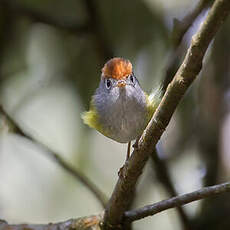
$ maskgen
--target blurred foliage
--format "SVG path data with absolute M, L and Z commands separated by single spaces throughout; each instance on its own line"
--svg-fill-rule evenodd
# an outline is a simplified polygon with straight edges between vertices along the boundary
M 109 196 L 117 179 L 117 172 L 125 158 L 125 147 L 108 139 L 83 125 L 80 116 L 81 112 L 87 109 L 91 98 L 100 80 L 100 73 L 105 61 L 115 55 L 130 59 L 133 64 L 135 72 L 143 88 L 149 93 L 160 85 L 168 75 L 173 76 L 185 54 L 192 35 L 197 29 L 207 11 L 203 10 L 177 48 L 173 46 L 171 34 L 174 18 L 181 20 L 193 9 L 197 1 L 167 1 L 147 0 L 143 1 L 76 0 L 61 1 L 47 0 L 0 0 L 0 102 L 23 130 L 64 157 L 88 176 Z M 230 134 L 229 111 L 230 44 L 229 40 L 230 24 L 229 19 L 210 47 L 204 62 L 204 67 L 199 77 L 182 101 L 162 139 L 163 152 L 160 158 L 164 160 L 176 193 L 191 191 L 203 185 L 211 185 L 229 179 L 230 152 L 229 141 Z M 48 222 L 78 216 L 89 215 L 102 210 L 94 197 L 82 184 L 77 183 L 44 155 L 44 150 L 39 148 L 34 144 L 13 133 L 6 135 L 12 129 L 1 115 L 0 158 L 0 217 L 13 222 Z M 191 225 L 198 229 L 229 229 L 230 221 L 223 213 L 229 214 L 229 196 L 230 195 L 185 206 L 185 211 Z M 159 173 L 151 169 L 152 165 L 148 165 L 138 185 L 134 207 L 141 206 L 171 196 L 166 184 L 159 179 Z M 185 229 L 185 224 L 181 223 L 181 216 L 173 209 L 162 214 L 135 223 L 134 229 L 149 229 L 153 228 L 172 229 Z

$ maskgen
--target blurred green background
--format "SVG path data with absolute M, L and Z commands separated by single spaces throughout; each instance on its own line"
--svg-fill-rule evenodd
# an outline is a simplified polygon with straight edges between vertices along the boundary
M 125 160 L 126 146 L 115 142 L 88 128 L 81 122 L 81 113 L 88 109 L 90 99 L 100 81 L 100 73 L 104 63 L 113 56 L 120 56 L 131 60 L 136 75 L 145 91 L 149 93 L 174 74 L 185 54 L 192 36 L 197 30 L 206 14 L 209 1 L 205 0 L 205 6 L 188 30 L 180 44 L 175 39 L 175 18 L 180 20 L 193 11 L 199 1 L 180 0 L 125 0 L 70 0 L 64 1 L 46 0 L 0 0 L 0 102 L 7 112 L 27 134 L 59 154 L 88 177 L 109 197 L 118 178 L 117 172 Z M 198 78 L 186 95 L 178 108 L 162 138 L 162 152 L 159 158 L 166 164 L 176 193 L 180 194 L 228 180 L 230 175 L 230 152 L 229 148 L 230 128 L 229 100 L 230 50 L 230 21 L 228 20 L 210 47 L 204 61 L 204 67 Z M 70 218 L 99 213 L 103 210 L 94 195 L 81 183 L 75 180 L 58 166 L 45 150 L 29 140 L 16 134 L 4 115 L 0 115 L 0 218 L 13 223 L 45 223 L 59 221 Z M 134 229 L 186 229 L 186 226 L 192 226 L 196 229 L 230 229 L 230 194 L 186 205 L 184 209 L 187 221 L 174 209 L 134 223 Z M 150 160 L 138 184 L 133 207 L 138 207 L 164 199 L 174 194 L 161 177 L 161 173 L 156 164 Z

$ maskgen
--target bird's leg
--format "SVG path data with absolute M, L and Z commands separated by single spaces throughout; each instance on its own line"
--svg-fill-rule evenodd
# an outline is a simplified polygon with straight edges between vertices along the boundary
M 129 159 L 130 155 L 130 154 L 131 140 L 130 142 L 129 140 L 127 150 L 126 161 Z
M 126 157 L 126 161 L 125 162 L 129 159 L 130 155 L 130 152 L 131 142 L 132 141 L 128 142 L 127 153 Z M 123 171 L 125 164 L 119 169 L 118 173 L 119 177 L 123 177 Z
M 129 159 L 130 155 L 131 142 L 132 141 L 128 142 L 127 153 L 126 157 L 126 161 Z M 118 173 L 119 177 L 123 177 L 123 171 L 125 163 L 120 169 Z M 140 138 L 139 136 L 136 140 L 136 142 L 134 143 L 132 147 L 134 148 L 138 148 L 138 143 Z

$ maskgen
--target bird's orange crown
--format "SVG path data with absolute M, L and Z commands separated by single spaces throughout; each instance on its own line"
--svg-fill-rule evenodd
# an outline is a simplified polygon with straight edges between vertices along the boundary
M 113 78 L 118 80 L 128 76 L 132 73 L 132 65 L 130 61 L 122 58 L 113 58 L 106 62 L 103 68 L 102 69 L 102 76 L 106 78 L 112 77 Z

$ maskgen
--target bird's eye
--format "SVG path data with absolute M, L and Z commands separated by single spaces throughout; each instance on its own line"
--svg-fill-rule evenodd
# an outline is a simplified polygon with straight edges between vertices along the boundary
M 111 88 L 112 84 L 111 80 L 107 79 L 105 81 L 106 88 L 109 89 Z
M 135 77 L 131 74 L 129 77 L 130 81 L 133 83 L 135 83 Z

